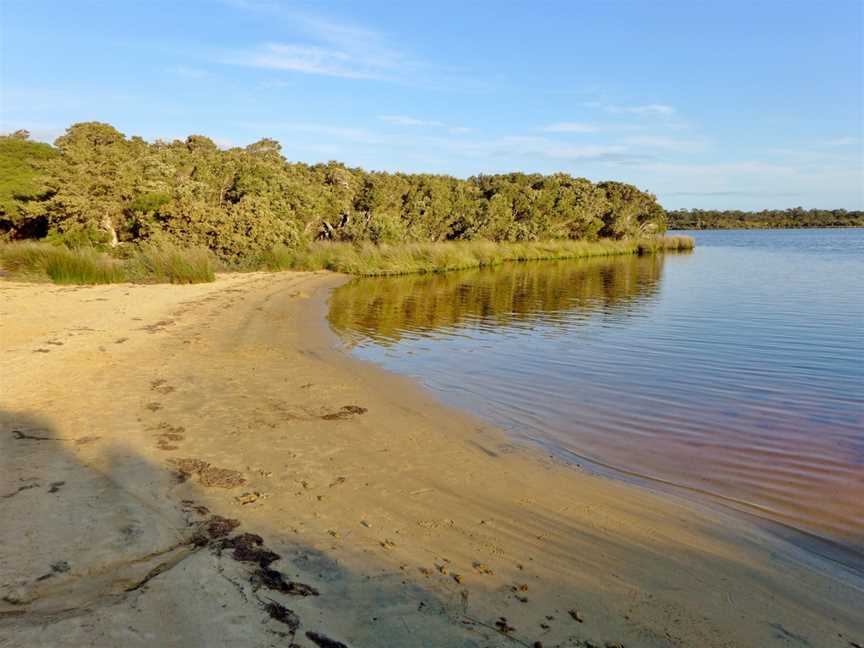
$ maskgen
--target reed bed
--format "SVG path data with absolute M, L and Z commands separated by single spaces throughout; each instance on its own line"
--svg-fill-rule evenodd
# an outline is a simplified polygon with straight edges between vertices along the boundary
M 694 239 L 685 235 L 636 240 L 573 241 L 562 240 L 504 243 L 481 241 L 388 244 L 315 242 L 299 247 L 276 246 L 259 259 L 249 260 L 241 266 L 243 270 L 265 269 L 270 271 L 293 270 L 328 270 L 356 275 L 373 276 L 440 272 L 498 265 L 505 262 L 596 257 L 626 254 L 650 254 L 668 251 L 690 251 L 694 246 Z M 12 277 L 28 280 L 49 280 L 59 284 L 158 283 L 192 284 L 213 281 L 219 264 L 213 254 L 205 248 L 185 249 L 170 245 L 137 247 L 125 251 L 122 258 L 90 247 L 73 248 L 41 242 L 16 242 L 0 245 L 0 269 Z
M 440 272 L 497 265 L 505 262 L 578 258 L 627 254 L 649 254 L 667 251 L 690 251 L 695 246 L 694 239 L 686 236 L 669 236 L 635 241 L 629 240 L 574 241 L 562 240 L 510 243 L 498 243 L 486 241 L 390 244 L 316 242 L 302 248 L 274 247 L 263 259 L 263 266 L 270 271 L 289 270 L 327 270 L 365 276 L 372 276 Z
M 149 246 L 145 247 L 132 256 L 128 263 L 131 277 L 137 275 L 145 282 L 184 284 L 214 282 L 217 265 L 215 257 L 205 248 L 196 248 L 184 249 L 170 245 L 161 247 Z
M 146 247 L 134 250 L 125 258 L 119 258 L 91 247 L 81 247 L 73 248 L 41 242 L 17 242 L 0 245 L 0 269 L 12 277 L 31 281 L 50 280 L 57 284 L 103 284 L 128 282 L 139 283 L 175 283 L 182 284 L 208 282 L 215 280 L 216 261 L 212 254 L 204 248 L 183 249 L 172 246 L 158 247 Z

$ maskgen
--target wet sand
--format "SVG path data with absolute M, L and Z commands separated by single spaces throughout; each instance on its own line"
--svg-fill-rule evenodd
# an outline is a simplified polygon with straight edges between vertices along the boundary
M 847 648 L 864 645 L 864 583 L 861 576 L 746 517 L 638 488 L 512 445 L 499 431 L 443 406 L 416 385 L 351 358 L 338 350 L 325 322 L 327 294 L 345 279 L 326 273 L 229 275 L 207 285 L 72 287 L 0 283 L 0 646 L 522 646 L 802 646 Z

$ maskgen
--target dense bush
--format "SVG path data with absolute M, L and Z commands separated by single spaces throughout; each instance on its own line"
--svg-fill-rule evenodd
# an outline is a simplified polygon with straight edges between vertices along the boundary
M 528 241 L 639 237 L 665 231 L 665 214 L 652 195 L 618 182 L 595 183 L 563 174 L 546 176 L 519 173 L 473 177 L 467 180 L 438 175 L 367 172 L 335 162 L 312 165 L 286 162 L 277 141 L 265 139 L 243 148 L 220 149 L 208 138 L 195 134 L 182 141 L 148 143 L 140 137 L 128 138 L 108 124 L 93 122 L 72 125 L 53 147 L 28 141 L 24 135 L 0 137 L 0 168 L 15 168 L 0 187 L 0 240 L 40 237 L 77 246 L 114 247 L 123 242 L 208 248 L 224 261 L 241 264 L 260 257 L 277 245 L 300 248 L 314 240 L 379 243 L 434 242 L 453 240 Z

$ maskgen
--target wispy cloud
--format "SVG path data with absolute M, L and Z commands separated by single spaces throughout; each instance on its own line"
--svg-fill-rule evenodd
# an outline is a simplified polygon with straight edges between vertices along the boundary
M 363 57 L 357 57 L 347 52 L 315 46 L 277 43 L 267 43 L 249 51 L 236 53 L 226 58 L 224 62 L 265 69 L 288 71 L 354 79 L 385 79 L 385 69 L 377 63 Z
M 540 130 L 551 133 L 596 133 L 602 130 L 601 126 L 597 124 L 580 122 L 560 122 L 546 125 Z
M 54 125 L 49 123 L 37 123 L 26 121 L 10 122 L 4 121 L 0 121 L 0 135 L 6 134 L 10 134 L 18 130 L 27 130 L 30 134 L 32 140 L 51 143 L 64 133 L 66 127 Z
M 823 146 L 830 147 L 843 147 L 853 145 L 859 143 L 859 138 L 855 137 L 842 137 L 838 138 L 830 139 L 823 143 Z
M 363 128 L 345 127 L 314 123 L 275 121 L 237 121 L 233 125 L 255 134 L 252 137 L 258 137 L 266 135 L 279 137 L 283 134 L 294 133 L 303 133 L 326 137 L 338 142 L 348 142 L 362 144 L 380 145 L 390 142 L 388 138 Z M 321 141 L 322 146 L 333 142 Z
M 631 162 L 637 160 L 647 161 L 648 156 L 634 154 L 625 146 L 616 144 L 604 145 L 575 145 L 544 137 L 522 136 L 506 136 L 487 140 L 449 141 L 442 144 L 454 152 L 475 156 L 499 158 L 526 159 L 533 162 L 544 160 L 557 163 L 568 162 Z
M 619 105 L 607 105 L 603 107 L 605 111 L 614 114 L 628 114 L 644 116 L 656 116 L 669 117 L 676 114 L 676 109 L 668 105 L 660 104 L 648 104 L 644 105 L 623 106 Z
M 402 85 L 451 90 L 455 87 L 474 92 L 489 90 L 489 80 L 480 78 L 461 66 L 443 65 L 418 58 L 409 46 L 402 44 L 398 38 L 388 33 L 315 12 L 273 2 L 254 0 L 222 0 L 229 6 L 244 13 L 257 14 L 284 27 L 284 34 L 277 39 L 251 43 L 245 47 L 223 52 L 215 57 L 219 63 L 246 66 L 275 72 L 315 75 L 347 79 L 392 82 Z
M 851 196 L 850 187 L 856 186 L 856 178 L 861 179 L 859 170 L 850 165 L 803 168 L 798 165 L 752 160 L 723 163 L 687 164 L 652 163 L 641 165 L 638 170 L 641 181 L 651 187 L 658 195 L 674 197 L 711 197 L 736 196 L 754 198 L 766 198 L 765 205 L 770 205 L 770 198 L 790 196 L 814 197 L 827 191 L 846 196 Z
M 410 127 L 420 127 L 437 129 L 441 128 L 446 129 L 449 134 L 457 135 L 469 133 L 473 129 L 462 126 L 449 126 L 445 123 L 437 120 L 431 120 L 402 115 L 380 115 L 378 119 L 392 125 Z
M 591 162 L 626 163 L 651 161 L 654 157 L 647 152 L 638 152 L 623 144 L 576 145 L 546 137 L 515 135 L 489 138 L 477 137 L 458 137 L 450 135 L 464 135 L 464 130 L 435 126 L 439 134 L 427 133 L 421 130 L 415 135 L 384 133 L 371 130 L 310 123 L 280 122 L 237 122 L 236 125 L 248 130 L 256 138 L 261 131 L 278 136 L 293 133 L 313 134 L 319 138 L 315 145 L 326 147 L 344 144 L 358 144 L 409 150 L 422 150 L 430 154 L 436 152 L 448 156 L 456 156 L 481 160 L 478 170 L 483 168 L 482 160 L 512 160 L 519 165 L 528 164 L 531 169 L 543 162 L 561 163 L 578 162 L 582 163 Z M 416 126 L 437 122 L 401 116 L 381 116 L 386 117 L 400 117 L 395 123 Z
M 192 67 L 184 65 L 177 65 L 168 68 L 166 72 L 185 79 L 200 79 L 205 78 L 210 75 L 206 70 L 199 68 Z
M 277 19 L 283 19 L 290 24 L 291 36 L 277 42 L 264 42 L 243 50 L 227 52 L 220 62 L 272 70 L 354 79 L 392 80 L 416 64 L 408 54 L 391 44 L 383 33 L 364 27 L 337 21 L 287 8 L 267 2 L 257 2 L 250 0 L 228 0 L 230 5 L 240 10 L 271 14 Z
M 708 142 L 704 139 L 683 139 L 665 136 L 653 135 L 627 137 L 624 142 L 630 146 L 647 148 L 659 150 L 688 153 L 705 151 L 708 147 Z
M 436 127 L 443 127 L 446 125 L 443 122 L 431 120 L 426 120 L 408 116 L 400 115 L 382 115 L 377 118 L 380 120 L 394 125 L 405 126 Z

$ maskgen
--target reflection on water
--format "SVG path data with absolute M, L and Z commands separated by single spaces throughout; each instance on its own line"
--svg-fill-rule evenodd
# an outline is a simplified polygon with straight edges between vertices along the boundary
M 444 329 L 454 333 L 457 328 L 506 326 L 519 328 L 545 325 L 566 332 L 572 310 L 590 311 L 595 315 L 616 311 L 623 317 L 656 292 L 663 262 L 663 256 L 628 256 L 579 260 L 509 264 L 494 269 L 479 269 L 431 275 L 411 275 L 393 278 L 358 278 L 336 292 L 331 302 L 329 317 L 332 326 L 346 338 L 359 342 L 370 339 L 386 346 L 402 340 L 430 334 L 440 335 Z
M 333 294 L 329 319 L 358 356 L 420 379 L 449 403 L 467 409 L 510 431 L 515 438 L 538 444 L 565 458 L 585 457 L 625 472 L 669 483 L 779 521 L 864 549 L 864 407 L 860 390 L 864 380 L 864 230 L 837 232 L 698 232 L 698 248 L 693 254 L 532 263 L 440 275 L 355 280 Z

